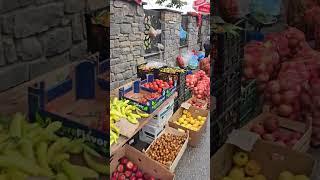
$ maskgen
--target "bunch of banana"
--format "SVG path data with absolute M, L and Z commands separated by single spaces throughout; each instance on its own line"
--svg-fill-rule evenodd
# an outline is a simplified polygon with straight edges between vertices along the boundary
M 110 118 L 111 122 L 116 122 L 120 120 L 120 118 L 122 118 L 127 119 L 130 123 L 135 124 L 139 123 L 140 122 L 136 119 L 149 117 L 149 114 L 144 113 L 135 106 L 133 105 L 129 105 L 129 100 L 118 100 L 118 98 L 114 98 L 110 103 Z
M 110 145 L 114 144 L 112 143 L 117 143 L 117 141 L 120 135 L 120 129 L 113 123 L 115 122 L 110 122 Z
M 0 124 L 0 179 L 13 180 L 24 180 L 30 177 L 40 176 L 58 180 L 76 179 L 80 180 L 87 179 L 98 179 L 100 175 L 109 175 L 109 167 L 104 164 L 97 163 L 93 157 L 102 158 L 99 154 L 85 144 L 83 139 L 79 139 L 75 140 L 64 137 L 58 137 L 55 132 L 59 130 L 62 126 L 62 122 L 55 121 L 44 127 L 37 123 L 31 123 L 27 122 L 25 116 L 19 113 L 16 113 L 9 124 Z M 77 155 L 81 155 L 88 166 L 80 166 L 71 163 L 70 159 L 72 154 Z

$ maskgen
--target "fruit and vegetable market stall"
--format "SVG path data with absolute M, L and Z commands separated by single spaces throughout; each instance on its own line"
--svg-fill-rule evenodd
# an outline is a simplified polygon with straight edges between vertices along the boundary
M 209 178 L 209 164 L 200 163 L 210 157 L 209 152 L 209 132 L 207 129 L 209 126 L 209 113 L 208 109 L 210 105 L 208 96 L 210 91 L 209 86 L 210 80 L 204 71 L 197 69 L 188 72 L 187 70 L 175 67 L 162 67 L 150 68 L 147 64 L 138 67 L 139 79 L 123 86 L 111 92 L 110 107 L 110 121 L 111 155 L 112 173 L 111 178 L 115 179 L 122 176 L 133 177 L 145 176 L 159 179 L 163 179 L 166 175 L 159 174 L 146 169 L 145 164 L 151 163 L 155 163 L 163 168 L 177 179 L 191 179 L 196 176 L 189 176 L 184 171 L 188 168 L 192 168 L 199 172 L 197 177 L 205 177 Z M 127 151 L 131 151 L 132 147 L 146 162 L 142 164 L 132 157 L 119 157 L 119 152 Z M 189 159 L 197 159 L 198 161 L 192 165 L 185 163 Z

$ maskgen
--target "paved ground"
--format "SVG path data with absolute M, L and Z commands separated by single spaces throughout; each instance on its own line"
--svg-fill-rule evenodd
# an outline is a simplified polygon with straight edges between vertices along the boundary
M 209 180 L 210 176 L 210 125 L 209 121 L 208 121 L 206 129 L 201 139 L 202 139 L 198 146 L 198 147 L 193 148 L 191 147 L 187 147 L 186 151 L 179 162 L 176 168 L 176 180 Z

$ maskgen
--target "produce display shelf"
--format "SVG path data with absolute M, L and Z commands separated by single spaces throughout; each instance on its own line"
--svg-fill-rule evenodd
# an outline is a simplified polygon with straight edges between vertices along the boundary
M 164 103 L 151 114 L 150 115 L 148 118 L 144 118 L 139 120 L 139 126 L 130 138 L 122 136 L 119 137 L 117 144 L 112 145 L 110 150 L 110 154 L 111 156 L 127 143 L 130 139 L 140 131 L 153 117 L 153 115 L 159 113 L 159 111 L 169 103 L 170 103 L 171 100 L 176 98 L 177 97 L 177 93 L 174 94 L 174 95 L 164 101 Z M 110 93 L 112 94 L 116 94 L 116 92 L 114 91 Z M 116 97 L 118 96 L 114 96 L 112 97 Z

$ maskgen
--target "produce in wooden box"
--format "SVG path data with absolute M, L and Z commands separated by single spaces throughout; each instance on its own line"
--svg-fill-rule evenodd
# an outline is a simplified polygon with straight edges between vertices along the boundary
M 176 157 L 177 156 L 186 140 L 187 136 L 186 135 L 182 136 L 178 136 L 170 133 L 165 133 L 167 134 L 163 134 L 157 139 L 155 141 L 147 152 L 147 155 L 151 158 L 155 160 L 164 165 L 169 165 L 173 163 Z
M 16 113 L 13 118 L 6 122 L 1 122 L 0 141 L 1 150 L 0 161 L 1 171 L 0 175 L 1 179 L 25 179 L 29 177 L 39 176 L 57 179 L 98 179 L 100 174 L 105 175 L 109 175 L 109 166 L 98 163 L 93 158 L 102 158 L 99 154 L 85 144 L 83 139 L 72 140 L 65 137 L 58 137 L 55 132 L 59 130 L 62 126 L 62 123 L 57 121 L 51 123 L 50 119 L 46 119 L 47 124 L 29 123 L 23 114 Z M 87 167 L 72 164 L 69 160 L 71 155 L 82 155 Z M 41 117 L 37 115 L 38 122 L 44 122 Z
M 110 145 L 114 144 L 112 143 L 117 143 L 117 139 L 119 138 L 120 133 L 119 128 L 116 127 L 115 123 L 121 119 L 122 118 L 128 120 L 131 124 L 136 124 L 140 122 L 136 119 L 149 117 L 149 114 L 144 113 L 133 105 L 129 105 L 129 100 L 123 101 L 125 100 L 118 100 L 118 98 L 114 98 L 113 100 L 110 100 Z
M 151 89 L 161 94 L 163 90 L 168 88 L 172 88 L 174 84 L 175 83 L 171 80 L 168 82 L 163 81 L 163 80 L 156 79 L 152 82 L 149 82 L 144 84 L 143 86 L 146 88 Z
M 279 145 L 291 147 L 295 145 L 302 136 L 302 133 L 298 132 L 288 131 L 283 130 L 285 129 L 280 129 L 278 119 L 275 117 L 268 117 L 270 118 L 266 118 L 263 122 L 256 123 L 252 125 L 250 130 L 260 135 L 261 138 L 267 141 L 274 142 Z
M 127 157 L 121 157 L 123 158 L 119 159 L 119 164 L 112 174 L 111 179 L 112 180 L 156 180 L 156 178 L 152 176 L 147 173 L 143 173 L 139 167 L 128 159 Z
M 245 152 L 236 152 L 233 157 L 233 165 L 234 165 L 227 175 L 227 176 L 222 179 L 223 180 L 266 180 L 266 177 L 260 173 L 261 169 L 261 167 L 259 163 L 254 160 L 250 159 L 249 160 L 249 155 Z
M 194 131 L 198 131 L 202 126 L 204 123 L 207 117 L 197 116 L 197 118 L 193 118 L 191 114 L 188 110 L 183 110 L 183 114 L 182 115 L 175 123 L 181 126 L 189 129 Z

